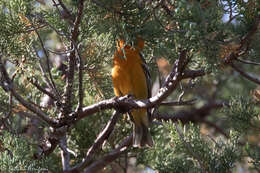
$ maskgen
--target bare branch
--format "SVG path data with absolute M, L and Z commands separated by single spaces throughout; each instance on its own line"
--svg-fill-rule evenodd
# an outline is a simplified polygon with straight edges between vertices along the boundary
M 185 70 L 182 75 L 183 80 L 184 79 L 189 78 L 195 79 L 194 78 L 203 76 L 207 74 L 205 71 L 206 70 Z
M 61 55 L 67 54 L 72 52 L 74 50 L 60 51 L 54 51 L 50 49 L 46 48 L 47 50 L 48 51 L 54 54 Z
M 253 76 L 245 72 L 238 67 L 232 63 L 230 63 L 230 66 L 235 70 L 238 72 L 244 77 L 253 82 L 257 84 L 260 84 L 260 79 L 255 76 Z
M 70 169 L 70 153 L 68 152 L 67 145 L 67 138 L 65 134 L 60 141 L 60 144 L 59 145 L 61 149 L 61 153 L 62 163 L 63 171 L 65 171 L 69 169 Z
M 69 16 L 67 18 L 71 20 L 73 23 L 73 17 L 71 13 L 62 1 L 63 0 L 58 0 L 59 4 L 58 4 L 56 4 L 55 0 L 52 0 L 54 4 L 56 7 L 57 9 L 58 7 L 58 5 L 60 5 L 63 9 L 65 13 L 66 16 Z M 59 8 L 58 10 L 60 11 Z M 60 13 L 62 14 L 61 11 Z M 65 15 L 60 15 L 63 16 Z
M 84 96 L 83 85 L 83 62 L 82 57 L 81 57 L 79 52 L 77 48 L 76 49 L 76 55 L 78 59 L 79 62 L 77 63 L 79 63 L 78 68 L 78 83 L 79 81 L 78 88 L 79 95 L 78 98 L 78 103 L 77 110 L 75 111 L 79 112 L 77 111 L 82 111 L 83 101 Z
M 34 46 L 33 47 L 33 48 L 35 52 L 37 57 L 38 57 L 39 63 L 39 67 L 41 71 L 43 78 L 43 80 L 48 87 L 49 88 L 51 89 L 52 88 L 51 85 L 50 81 L 47 75 L 47 73 L 45 69 L 41 60 L 41 58 L 38 53 L 38 52 Z
M 160 106 L 178 106 L 189 105 L 193 105 L 194 103 L 197 99 L 190 99 L 192 100 L 182 101 L 174 101 L 164 102 L 160 103 Z
M 212 110 L 221 108 L 225 106 L 229 106 L 226 103 L 222 102 L 217 102 L 213 103 L 210 103 L 205 105 L 200 108 L 195 108 L 189 111 L 181 111 L 174 114 L 169 114 L 163 113 L 165 114 L 155 113 L 153 116 L 154 119 L 167 121 L 170 120 L 173 122 L 181 121 L 184 125 L 185 124 L 189 122 L 200 122 L 204 121 L 205 118 L 210 115 L 210 113 Z
M 225 136 L 227 138 L 229 138 L 229 135 L 222 129 L 214 123 L 207 120 L 204 120 L 203 122 L 212 127 L 218 132 Z
M 48 115 L 46 114 L 40 109 L 33 104 L 25 100 L 22 96 L 17 93 L 15 88 L 10 78 L 9 77 L 7 72 L 2 62 L 1 55 L 0 56 L 0 69 L 3 82 L 1 86 L 2 86 L 4 90 L 9 91 L 10 91 L 15 98 L 25 107 L 29 110 L 33 112 L 50 125 L 53 126 L 54 126 L 58 123 L 56 121 L 48 117 Z
M 236 60 L 245 64 L 256 65 L 260 65 L 260 63 L 250 61 L 246 60 L 241 60 L 243 59 L 236 58 Z
M 95 173 L 99 171 L 107 165 L 116 159 L 122 154 L 126 152 L 129 145 L 130 147 L 131 143 L 131 137 L 129 137 L 124 140 L 123 145 L 121 143 L 121 146 L 113 150 L 106 155 L 102 158 L 93 163 L 89 166 L 87 168 L 85 172 L 86 173 Z
M 92 163 L 86 168 L 85 172 L 88 173 L 94 173 L 99 171 L 107 165 L 115 160 L 122 154 L 126 152 L 128 147 L 131 146 L 132 142 L 133 135 L 131 134 L 130 136 L 126 137 L 116 149 L 114 149 L 108 153 L 108 154 L 103 157 L 99 159 L 98 159 Z M 77 173 L 81 172 L 81 169 L 79 169 L 79 165 L 68 171 L 65 172 L 68 173 Z
M 93 144 L 89 149 L 83 162 L 76 166 L 72 168 L 69 172 L 78 171 L 79 171 L 83 170 L 86 166 L 90 164 L 93 159 L 93 155 L 103 144 L 106 139 L 108 139 L 109 136 L 113 130 L 116 123 L 120 115 L 121 114 L 117 111 L 115 111 L 110 120 L 107 124 L 103 131 L 100 133 Z
M 23 32 L 25 33 L 29 33 L 35 31 L 35 30 L 43 28 L 47 26 L 46 24 L 41 24 L 43 25 L 40 25 L 36 27 L 28 29 L 25 31 Z
M 43 41 L 41 38 L 39 33 L 37 29 L 35 29 L 35 33 L 36 33 L 40 42 L 40 44 L 42 48 L 46 58 L 47 70 L 50 80 L 51 88 L 55 92 L 55 96 L 56 94 L 59 98 L 59 93 L 57 89 L 51 73 L 50 63 L 49 56 L 49 55 L 46 49 L 45 48 Z M 32 26 L 34 27 L 33 24 Z
M 50 92 L 44 88 L 40 85 L 38 83 L 36 79 L 34 79 L 27 77 L 27 80 L 38 89 L 38 90 L 47 95 L 52 99 L 55 100 L 57 100 L 55 96 L 56 95 L 54 95 Z
M 46 149 L 41 146 L 38 146 L 43 150 L 39 153 L 35 153 L 34 155 L 35 159 L 41 159 L 42 157 L 50 155 L 56 148 L 58 146 L 59 142 L 60 141 L 54 138 L 49 138 L 48 141 L 50 143 L 50 147 Z
M 84 0 L 80 0 L 78 3 L 78 12 L 77 16 L 73 25 L 74 26 L 71 32 L 71 46 L 70 50 L 75 50 L 71 52 L 69 58 L 68 56 L 68 61 L 69 65 L 68 72 L 65 89 L 65 108 L 64 112 L 66 115 L 70 113 L 72 108 L 71 101 L 73 99 L 71 99 L 73 91 L 74 79 L 74 75 L 76 60 L 76 55 L 77 41 L 79 33 L 79 28 L 82 17 L 84 4 Z

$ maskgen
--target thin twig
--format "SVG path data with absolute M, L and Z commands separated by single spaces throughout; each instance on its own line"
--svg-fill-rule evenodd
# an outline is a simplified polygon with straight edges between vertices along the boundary
M 7 116 L 3 119 L 7 119 L 11 116 L 13 109 L 13 96 L 11 92 L 9 94 L 9 110 Z
M 63 9 L 65 11 L 66 15 L 68 15 L 70 20 L 73 22 L 73 17 L 71 13 L 62 1 L 63 0 L 58 0 L 59 4 L 56 4 L 54 0 L 53 1 L 55 5 L 60 5 Z
M 234 60 L 236 60 L 245 64 L 256 65 L 260 65 L 260 63 L 250 61 L 246 60 L 242 60 L 242 59 L 237 58 Z
M 27 80 L 38 89 L 38 90 L 47 95 L 52 99 L 55 100 L 57 100 L 55 96 L 56 95 L 54 95 L 50 92 L 44 88 L 39 84 L 38 83 L 36 79 L 34 79 L 27 77 Z
M 50 118 L 49 117 L 49 116 L 40 109 L 34 105 L 36 105 L 37 104 L 33 104 L 27 101 L 19 94 L 17 92 L 14 86 L 14 85 L 9 77 L 7 72 L 2 62 L 1 55 L 0 56 L 0 70 L 3 78 L 4 80 L 4 84 L 3 82 L 2 86 L 6 91 L 10 91 L 15 98 L 25 107 L 29 110 L 33 112 L 37 115 L 44 121 L 50 125 L 53 126 L 54 126 L 58 123 L 56 121 Z
M 182 86 L 181 81 L 180 83 L 180 88 L 182 91 L 178 98 L 178 101 L 181 102 L 182 102 L 182 99 L 185 93 L 185 91 Z
M 222 129 L 214 123 L 207 120 L 202 121 L 204 122 L 215 129 L 217 131 L 223 135 L 227 138 L 229 138 L 229 135 Z
M 40 42 L 40 44 L 42 48 L 46 58 L 47 70 L 47 72 L 49 76 L 51 84 L 51 87 L 54 91 L 56 96 L 57 95 L 59 98 L 60 96 L 60 95 L 56 87 L 55 83 L 53 79 L 52 72 L 51 74 L 50 62 L 49 55 L 46 49 L 45 48 L 43 41 L 41 38 L 39 33 L 37 29 L 35 29 L 35 33 L 36 33 Z
M 75 50 L 71 49 L 73 50 L 61 51 L 54 51 L 50 49 L 46 48 L 48 52 L 50 52 L 54 54 L 61 55 L 66 55 L 72 52 L 73 51 Z
M 39 29 L 43 28 L 47 26 L 46 24 L 41 24 L 43 25 L 40 25 L 36 27 L 28 29 L 24 32 L 21 33 L 29 33 Z
M 102 168 L 110 163 L 114 160 L 118 158 L 119 156 L 127 151 L 128 147 L 124 147 L 122 148 L 113 150 L 104 157 L 96 162 L 95 162 L 88 167 L 87 167 L 86 171 L 83 172 L 85 173 L 96 173 L 102 169 Z
M 79 112 L 77 111 L 82 111 L 83 101 L 84 97 L 83 84 L 83 62 L 82 57 L 81 57 L 79 52 L 77 48 L 76 49 L 76 55 L 79 62 L 77 63 L 79 63 L 78 68 L 79 72 L 78 73 L 78 83 L 79 81 L 78 88 L 79 95 L 78 98 L 78 105 L 76 111 Z
M 48 88 L 52 88 L 51 85 L 50 81 L 47 75 L 47 73 L 42 63 L 40 55 L 39 56 L 38 52 L 34 46 L 33 47 L 33 48 L 35 52 L 37 57 L 38 57 L 39 63 L 39 67 L 43 76 L 43 79 L 45 80 L 43 80 L 48 87 Z
M 182 101 L 168 101 L 162 102 L 161 101 L 160 106 L 180 106 L 189 105 L 193 105 L 194 103 L 197 99 L 190 99 L 192 100 Z

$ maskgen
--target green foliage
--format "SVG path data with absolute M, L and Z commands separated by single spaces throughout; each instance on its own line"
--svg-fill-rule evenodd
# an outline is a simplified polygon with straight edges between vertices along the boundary
M 226 115 L 227 121 L 229 121 L 232 127 L 241 134 L 246 133 L 251 129 L 258 128 L 256 129 L 260 130 L 257 126 L 259 125 L 259 119 L 258 121 L 259 112 L 257 112 L 254 106 L 251 101 L 240 96 L 240 97 L 233 97 L 230 103 L 230 107 L 228 107 L 223 111 Z
M 241 148 L 238 144 L 239 140 L 239 134 L 235 132 L 230 133 L 231 138 L 227 140 L 220 137 L 213 139 L 213 137 L 207 136 L 201 134 L 199 126 L 193 124 L 185 125 L 182 129 L 183 137 L 177 132 L 173 123 L 169 121 L 168 123 L 164 123 L 164 127 L 160 127 L 160 132 L 157 136 L 155 140 L 156 146 L 151 149 L 145 150 L 138 155 L 139 162 L 146 165 L 149 165 L 153 168 L 161 172 L 171 172 L 182 173 L 187 172 L 191 173 L 204 172 L 206 171 L 216 173 L 222 172 L 227 173 L 234 169 L 234 163 L 240 160 L 241 156 Z
M 58 172 L 56 171 L 61 171 L 60 167 L 57 163 L 57 158 L 53 157 L 47 157 L 40 160 L 36 160 L 33 156 L 34 153 L 36 149 L 36 146 L 33 146 L 29 144 L 28 140 L 24 137 L 19 137 L 15 135 L 13 135 L 7 132 L 4 132 L 4 133 L 0 135 L 0 143 L 2 144 L 0 150 L 1 150 L 0 157 L 1 157 L 0 162 L 0 171 L 3 172 L 18 172 L 29 171 L 34 172 L 53 171 Z

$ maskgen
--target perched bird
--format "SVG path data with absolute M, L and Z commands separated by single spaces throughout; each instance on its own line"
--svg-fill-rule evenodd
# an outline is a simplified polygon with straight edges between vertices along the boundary
M 134 46 L 126 45 L 122 39 L 117 42 L 117 49 L 114 54 L 112 74 L 113 87 L 115 95 L 118 96 L 131 95 L 136 99 L 148 99 L 151 95 L 151 81 L 150 74 L 148 70 L 147 66 L 140 52 L 144 46 L 144 42 L 142 38 L 137 38 L 137 42 Z M 150 111 L 145 108 L 140 109 L 134 109 L 129 113 L 130 117 L 133 122 L 134 126 L 133 139 L 133 147 L 141 147 L 146 145 L 151 146 L 153 145 L 153 141 L 148 129 L 149 123 L 149 117 Z

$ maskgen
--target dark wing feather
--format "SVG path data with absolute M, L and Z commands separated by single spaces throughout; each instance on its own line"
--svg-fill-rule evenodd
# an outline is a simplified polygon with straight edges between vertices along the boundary
M 152 84 L 151 75 L 149 71 L 149 68 L 145 61 L 145 60 L 142 54 L 140 52 L 140 56 L 142 61 L 142 67 L 145 74 L 147 84 L 148 94 L 148 98 L 152 97 L 151 96 L 151 88 Z
M 151 96 L 151 89 L 152 85 L 151 74 L 150 74 L 148 65 L 146 63 L 144 58 L 142 54 L 140 52 L 140 56 L 142 61 L 142 67 L 145 74 L 147 86 L 148 94 L 148 98 L 152 97 Z M 151 120 L 151 109 L 147 109 L 147 113 L 148 113 L 149 120 Z

